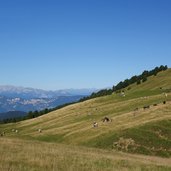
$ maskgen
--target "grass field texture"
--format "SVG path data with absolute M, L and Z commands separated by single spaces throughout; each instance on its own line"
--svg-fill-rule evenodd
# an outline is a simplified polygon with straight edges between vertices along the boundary
M 171 153 L 171 69 L 161 72 L 156 76 L 152 76 L 145 82 L 138 85 L 134 84 L 124 89 L 125 93 L 125 98 L 118 94 L 114 93 L 108 96 L 93 99 L 83 102 L 71 105 L 40 117 L 15 123 L 0 125 L 0 132 L 5 131 L 6 135 L 0 138 L 0 170 L 4 171 L 9 170 L 13 171 L 36 170 L 85 170 L 135 170 L 171 170 L 171 161 L 170 159 Z M 111 122 L 104 122 L 101 120 L 105 117 L 110 118 Z M 98 127 L 93 128 L 94 121 L 98 123 Z M 143 109 L 144 106 L 150 106 L 150 109 Z M 12 131 L 13 129 L 18 130 L 18 133 Z M 38 129 L 42 130 L 41 134 Z M 166 100 L 166 104 L 162 103 Z

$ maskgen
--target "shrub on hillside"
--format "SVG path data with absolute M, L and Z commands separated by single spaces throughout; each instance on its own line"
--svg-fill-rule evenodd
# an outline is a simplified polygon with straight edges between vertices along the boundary
M 128 149 L 130 146 L 134 146 L 135 144 L 134 140 L 131 138 L 127 139 L 129 138 L 126 139 L 122 137 L 121 137 L 118 142 L 114 142 L 113 145 L 113 147 L 117 149 L 117 150 L 128 151 Z

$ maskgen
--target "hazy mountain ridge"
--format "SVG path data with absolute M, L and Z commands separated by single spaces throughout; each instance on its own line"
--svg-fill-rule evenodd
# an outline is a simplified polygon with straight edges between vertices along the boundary
M 62 90 L 50 91 L 38 89 L 31 88 L 19 87 L 7 85 L 3 86 L 4 85 L 0 85 L 0 113 L 2 113 L 12 111 L 23 111 L 25 112 L 39 110 L 37 111 L 42 110 L 46 108 L 53 108 L 63 104 L 68 103 L 74 102 L 79 100 L 83 97 L 89 95 L 94 91 L 96 91 L 96 89 L 66 89 Z
M 93 92 L 98 90 L 96 89 L 67 89 L 51 91 L 39 89 L 30 88 L 20 87 L 5 85 L 6 86 L 0 85 L 0 95 L 3 96 L 17 98 L 31 99 L 34 98 L 55 98 L 61 96 L 72 96 L 79 95 L 86 96 L 91 94 Z
M 79 95 L 77 96 L 61 96 L 54 98 L 39 98 L 25 99 L 17 97 L 18 98 L 13 98 L 2 96 L 0 96 L 0 112 L 17 111 L 23 111 L 25 112 L 37 110 L 42 110 L 46 108 L 53 108 L 59 105 L 61 105 L 65 103 L 69 103 L 72 102 L 77 101 L 84 96 Z

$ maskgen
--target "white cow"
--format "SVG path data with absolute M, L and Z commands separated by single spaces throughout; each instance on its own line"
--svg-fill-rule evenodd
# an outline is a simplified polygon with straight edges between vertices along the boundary
M 94 129 L 96 127 L 98 127 L 98 123 L 94 121 L 93 124 Z

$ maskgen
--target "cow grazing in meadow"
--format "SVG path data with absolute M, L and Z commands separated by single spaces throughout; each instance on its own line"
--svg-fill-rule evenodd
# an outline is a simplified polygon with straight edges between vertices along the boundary
M 166 104 L 166 101 L 163 101 L 163 104 Z
M 146 106 L 144 106 L 143 109 L 146 110 L 144 109 L 149 109 L 151 107 L 148 105 Z
M 167 99 L 168 94 L 167 93 L 163 93 L 163 94 Z
M 111 120 L 107 117 L 105 117 L 101 120 L 104 122 L 109 122 Z
M 3 133 L 2 131 L 0 135 L 1 137 L 5 135 L 5 134 L 4 130 Z
M 120 94 L 121 97 L 125 97 L 126 96 L 124 91 L 123 90 Z
M 139 110 L 139 108 L 135 108 L 134 110 L 135 112 Z
M 94 129 L 96 127 L 98 127 L 98 123 L 95 121 L 94 120 L 93 125 Z

